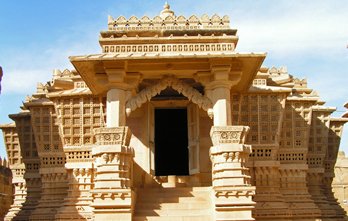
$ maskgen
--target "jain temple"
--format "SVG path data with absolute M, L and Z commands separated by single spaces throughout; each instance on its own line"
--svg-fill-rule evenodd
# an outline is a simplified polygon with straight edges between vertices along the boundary
M 236 48 L 238 41 L 237 30 L 230 27 L 228 16 L 208 15 L 186 17 L 176 15 L 166 3 L 164 9 L 155 17 L 108 17 L 107 30 L 101 31 L 99 40 L 101 51 L 94 54 L 74 55 L 69 58 L 75 70 L 54 70 L 52 78 L 46 83 L 39 83 L 35 93 L 25 98 L 20 112 L 8 115 L 14 122 L 1 125 L 8 158 L 0 161 L 0 217 L 7 221 L 13 220 L 48 221 L 54 220 L 125 221 L 253 221 L 346 221 L 346 214 L 333 194 L 332 187 L 334 172 L 343 126 L 348 118 L 331 117 L 336 108 L 326 106 L 315 91 L 307 86 L 307 81 L 299 79 L 288 73 L 286 67 L 268 68 L 262 66 L 266 53 L 239 53 Z

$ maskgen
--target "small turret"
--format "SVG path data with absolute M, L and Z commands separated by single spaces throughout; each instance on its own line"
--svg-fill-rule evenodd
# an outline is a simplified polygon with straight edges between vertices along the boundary
M 164 9 L 160 12 L 160 16 L 163 20 L 164 19 L 169 16 L 175 17 L 173 16 L 175 16 L 174 11 L 170 10 L 170 6 L 166 1 L 165 4 L 163 7 Z

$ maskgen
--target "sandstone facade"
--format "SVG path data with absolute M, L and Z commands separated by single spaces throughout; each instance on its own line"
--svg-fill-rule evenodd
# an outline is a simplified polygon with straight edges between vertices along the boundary
M 237 220 L 241 221 L 292 220 L 312 221 L 325 220 L 346 220 L 346 215 L 333 195 L 331 186 L 343 125 L 348 119 L 330 117 L 335 108 L 325 106 L 315 91 L 307 87 L 307 82 L 294 77 L 284 68 L 261 68 L 266 53 L 239 53 L 235 51 L 238 40 L 235 29 L 230 29 L 228 16 L 176 16 L 167 3 L 158 17 L 108 18 L 108 30 L 100 32 L 100 41 L 103 53 L 69 57 L 76 70 L 55 70 L 51 81 L 38 85 L 36 93 L 26 98 L 22 112 L 10 116 L 16 123 L 10 127 L 2 126 L 5 136 L 18 136 L 17 140 L 8 140 L 7 149 L 12 168 L 21 169 L 16 182 L 24 184 L 16 190 L 15 201 L 5 219 L 19 219 L 23 215 L 28 220 Z
M 11 205 L 13 200 L 12 195 L 12 187 L 11 183 L 12 179 L 12 174 L 7 161 L 0 158 L 0 220 L 3 220 Z
M 348 183 L 348 176 L 347 178 L 348 170 L 348 158 L 346 157 L 344 152 L 339 152 L 336 165 L 335 166 L 335 177 L 332 184 L 335 197 L 337 198 L 342 208 L 344 208 L 347 213 L 348 209 L 348 196 L 347 198 L 348 191 L 346 194 Z

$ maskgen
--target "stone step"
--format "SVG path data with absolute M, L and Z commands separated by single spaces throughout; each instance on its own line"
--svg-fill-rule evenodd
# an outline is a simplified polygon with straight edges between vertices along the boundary
M 149 196 L 151 197 L 138 197 L 137 199 L 137 203 L 192 203 L 209 202 L 210 198 L 210 196 L 205 196 L 187 197 L 175 197 L 163 196 L 159 197 L 153 196 Z
M 211 220 L 212 209 L 211 196 L 211 187 L 177 187 L 173 188 L 145 188 L 137 190 L 137 200 L 135 210 L 135 215 L 133 220 L 151 220 L 158 221 L 164 220 L 168 221 L 175 220 L 181 221 L 186 220 Z
M 145 203 L 139 203 L 136 205 L 136 209 L 138 210 L 149 209 L 164 209 L 162 210 L 172 209 L 170 210 L 178 209 L 182 210 L 183 209 L 210 209 L 212 205 L 212 203 L 210 202 L 197 202 L 193 203 L 189 202 L 175 203 L 160 203 L 149 202 Z
M 213 220 L 211 216 L 205 215 L 207 216 L 187 216 L 183 217 L 179 216 L 137 216 L 133 217 L 133 221 L 213 221 Z
M 156 188 L 152 189 L 148 188 L 150 189 L 139 189 L 137 192 L 138 199 L 142 200 L 144 198 L 159 198 L 186 197 L 193 197 L 200 196 L 198 197 L 205 196 L 203 197 L 210 196 L 211 192 L 211 189 L 206 188 L 200 189 L 194 188 L 196 189 L 188 188 L 177 188 L 179 189 L 173 188 Z
M 157 192 L 161 193 L 163 192 L 167 192 L 165 193 L 172 192 L 205 192 L 210 191 L 213 189 L 210 187 L 167 187 L 165 188 L 161 187 L 157 187 L 155 188 L 138 188 L 138 191 L 143 192 L 152 192 L 150 193 Z
M 135 215 L 138 216 L 179 216 L 177 215 L 184 216 L 199 216 L 210 215 L 211 213 L 210 209 L 206 208 L 208 209 L 137 209 Z

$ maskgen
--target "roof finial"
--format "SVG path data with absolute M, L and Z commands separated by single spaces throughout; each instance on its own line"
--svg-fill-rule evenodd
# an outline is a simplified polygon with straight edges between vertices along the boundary
M 165 3 L 163 7 L 165 9 L 170 9 L 170 6 L 166 0 Z
M 174 13 L 174 11 L 170 10 L 170 6 L 167 1 L 166 1 L 163 7 L 164 9 L 161 11 L 160 16 L 163 20 L 164 19 L 169 16 L 175 16 Z

